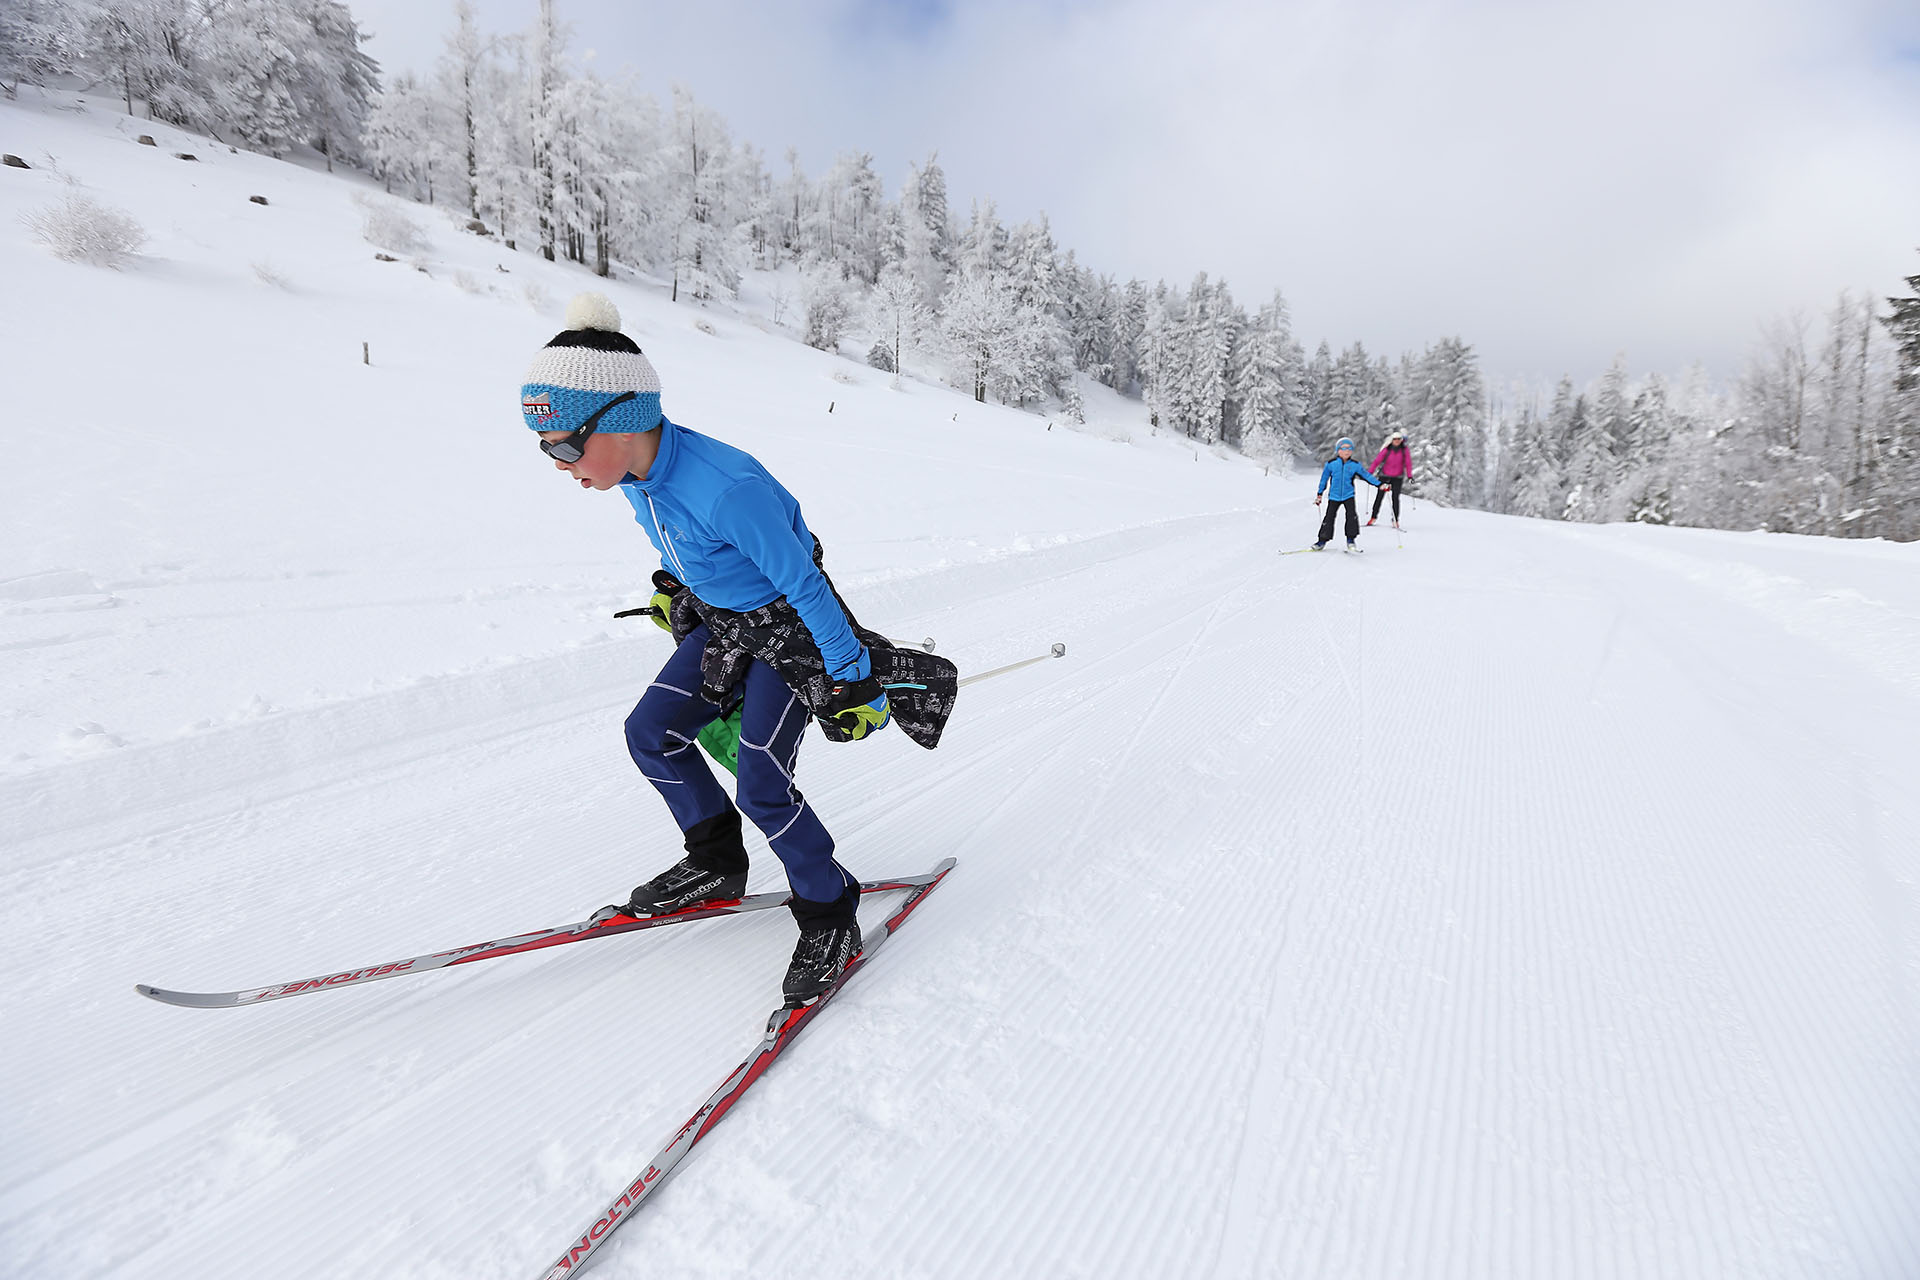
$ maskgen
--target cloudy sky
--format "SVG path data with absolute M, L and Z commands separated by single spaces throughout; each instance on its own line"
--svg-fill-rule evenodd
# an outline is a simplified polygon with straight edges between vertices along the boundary
M 1817 318 L 1842 288 L 1896 293 L 1920 260 L 1920 0 L 967 0 L 701 0 L 691 3 L 556 0 L 576 54 L 607 77 L 629 72 L 660 99 L 682 82 L 778 165 L 790 145 L 816 176 L 841 149 L 870 151 L 892 195 L 910 163 L 937 149 L 959 217 L 973 197 L 992 196 L 1008 223 L 1046 212 L 1060 244 L 1100 271 L 1185 283 L 1199 270 L 1226 279 L 1245 305 L 1284 289 L 1302 338 L 1394 354 L 1449 334 L 1474 342 L 1493 376 L 1595 376 L 1620 351 L 1635 371 L 1681 369 L 1698 357 L 1721 377 L 1736 370 L 1762 322 L 1798 310 Z M 453 8 L 409 0 L 348 0 L 388 71 L 432 64 Z M 474 0 L 483 28 L 502 33 L 530 25 L 535 0 Z

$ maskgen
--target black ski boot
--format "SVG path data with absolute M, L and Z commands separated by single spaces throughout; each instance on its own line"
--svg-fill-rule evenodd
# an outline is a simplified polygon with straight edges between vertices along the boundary
M 735 901 L 745 895 L 748 862 L 741 836 L 741 819 L 737 810 L 730 809 L 721 815 L 698 823 L 686 833 L 685 844 L 688 856 L 646 883 L 636 887 L 621 913 L 636 917 L 662 915 L 710 903 Z
M 819 997 L 862 950 L 862 940 L 856 914 L 861 895 L 857 886 L 850 886 L 836 903 L 815 903 L 795 895 L 789 904 L 801 931 L 783 986 L 783 993 L 787 1007 L 796 1009 Z

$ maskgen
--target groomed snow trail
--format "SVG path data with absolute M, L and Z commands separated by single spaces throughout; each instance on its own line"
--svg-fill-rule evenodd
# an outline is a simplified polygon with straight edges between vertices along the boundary
M 1715 535 L 1548 526 L 1426 509 L 1404 552 L 1375 537 L 1368 557 L 1275 557 L 1307 515 L 1296 509 L 1185 521 L 871 587 L 861 612 L 982 667 L 1067 639 L 1069 658 L 969 690 L 944 746 L 931 756 L 894 737 L 855 747 L 808 744 L 802 780 L 860 874 L 907 873 L 954 854 L 957 874 L 613 1245 L 596 1274 L 931 1276 L 1898 1276 L 1920 1269 L 1920 1022 L 1914 796 L 1900 785 L 1899 748 L 1920 717 L 1909 692 L 1795 620 L 1698 583 Z M 18 1028 L 3 1053 L 7 1096 L 34 1100 L 11 1121 L 0 1272 L 102 1276 L 527 1276 L 641 1163 L 756 1037 L 791 940 L 773 912 L 236 1011 L 198 1013 L 139 1001 L 133 980 L 196 986 L 275 980 L 574 918 L 674 856 L 672 834 L 624 760 L 617 726 L 665 645 L 651 632 L 489 679 L 580 677 L 571 696 L 468 723 L 435 723 L 317 770 L 307 761 L 187 802 L 53 824 L 19 845 L 0 886 L 0 932 Z M 1875 606 L 1915 636 L 1913 602 L 1891 589 Z M 99 936 L 70 949 L 61 928 L 98 925 Z M 780 883 L 762 850 L 753 887 Z

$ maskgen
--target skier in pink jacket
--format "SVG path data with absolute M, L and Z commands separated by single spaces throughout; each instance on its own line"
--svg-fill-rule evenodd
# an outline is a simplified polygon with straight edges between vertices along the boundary
M 1399 528 L 1401 487 L 1412 479 L 1411 456 L 1402 431 L 1395 429 L 1374 460 L 1371 469 L 1384 483 L 1377 489 L 1368 526 L 1376 523 L 1383 500 L 1390 490 L 1392 495 L 1392 524 L 1395 529 Z

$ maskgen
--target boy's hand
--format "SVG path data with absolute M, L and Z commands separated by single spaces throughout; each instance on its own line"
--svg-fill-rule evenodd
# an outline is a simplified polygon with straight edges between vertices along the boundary
M 890 723 L 890 709 L 885 691 L 876 677 L 870 676 L 862 680 L 837 683 L 832 689 L 825 712 L 819 719 L 826 736 L 833 741 L 857 741 Z
M 671 614 L 673 597 L 685 589 L 684 585 L 663 569 L 654 571 L 651 577 L 656 590 L 650 601 L 650 606 L 657 611 L 653 618 L 658 626 L 671 634 L 672 630 Z

